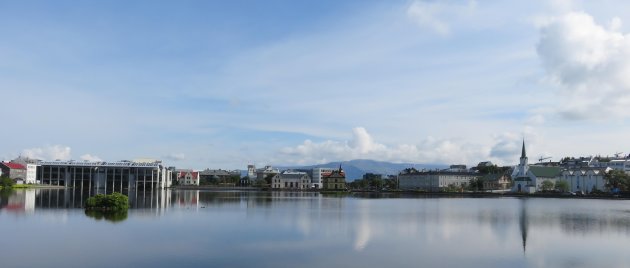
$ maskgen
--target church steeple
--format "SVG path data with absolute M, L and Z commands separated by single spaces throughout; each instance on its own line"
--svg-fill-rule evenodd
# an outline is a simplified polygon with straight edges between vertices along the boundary
M 525 143 L 524 138 L 523 140 L 522 147 L 522 151 L 519 163 L 518 169 L 519 171 L 518 176 L 521 177 L 525 177 L 527 176 L 527 172 L 529 168 L 528 165 L 528 159 L 526 154 Z

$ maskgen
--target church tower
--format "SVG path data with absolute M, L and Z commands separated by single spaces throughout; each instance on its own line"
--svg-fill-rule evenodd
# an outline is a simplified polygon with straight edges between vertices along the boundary
M 532 184 L 532 178 L 528 175 L 529 169 L 528 159 L 526 154 L 525 143 L 523 138 L 521 155 L 519 165 L 515 167 L 514 171 L 512 174 L 512 178 L 514 182 L 513 189 L 514 192 L 520 192 L 525 191 L 529 192 L 531 191 L 530 187 L 536 183 L 534 181 Z
M 519 172 L 518 177 L 526 177 L 527 175 L 526 176 L 528 169 L 528 159 L 526 155 L 525 143 L 523 139 L 522 147 L 522 151 L 518 168 Z

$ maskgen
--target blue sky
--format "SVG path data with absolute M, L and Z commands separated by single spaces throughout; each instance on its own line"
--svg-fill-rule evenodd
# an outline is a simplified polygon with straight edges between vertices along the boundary
M 526 138 L 531 159 L 543 156 L 611 155 L 617 152 L 630 153 L 629 127 L 630 83 L 630 38 L 628 26 L 630 2 L 618 1 L 402 1 L 0 1 L 0 90 L 3 100 L 0 111 L 5 117 L 0 158 L 9 159 L 22 155 L 46 159 L 92 159 L 113 160 L 152 157 L 182 168 L 244 168 L 248 163 L 282 165 L 319 163 L 360 158 L 398 162 L 475 164 L 486 159 L 502 164 L 516 164 L 522 137 Z

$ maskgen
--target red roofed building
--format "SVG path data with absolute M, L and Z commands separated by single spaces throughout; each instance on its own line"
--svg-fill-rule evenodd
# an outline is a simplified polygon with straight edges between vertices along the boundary
M 323 177 L 323 188 L 329 190 L 345 190 L 346 186 L 345 178 L 345 174 L 344 170 L 340 166 L 338 170 L 333 170 L 330 174 Z
M 179 185 L 199 185 L 199 172 L 197 172 L 189 170 L 180 170 L 176 172 L 177 176 L 177 180 Z
M 2 171 L 2 175 L 10 178 L 14 180 L 25 180 L 26 178 L 26 168 L 24 165 L 16 163 L 8 162 L 1 162 L 0 165 L 0 170 Z

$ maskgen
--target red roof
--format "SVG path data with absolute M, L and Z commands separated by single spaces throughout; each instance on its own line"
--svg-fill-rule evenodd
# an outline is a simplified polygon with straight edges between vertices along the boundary
M 23 165 L 17 163 L 7 162 L 2 162 L 2 164 L 11 169 L 25 169 L 27 168 Z
M 178 178 L 184 177 L 185 176 L 189 173 L 191 173 L 191 176 L 193 180 L 196 180 L 199 176 L 199 172 L 195 171 L 179 171 L 178 174 Z

